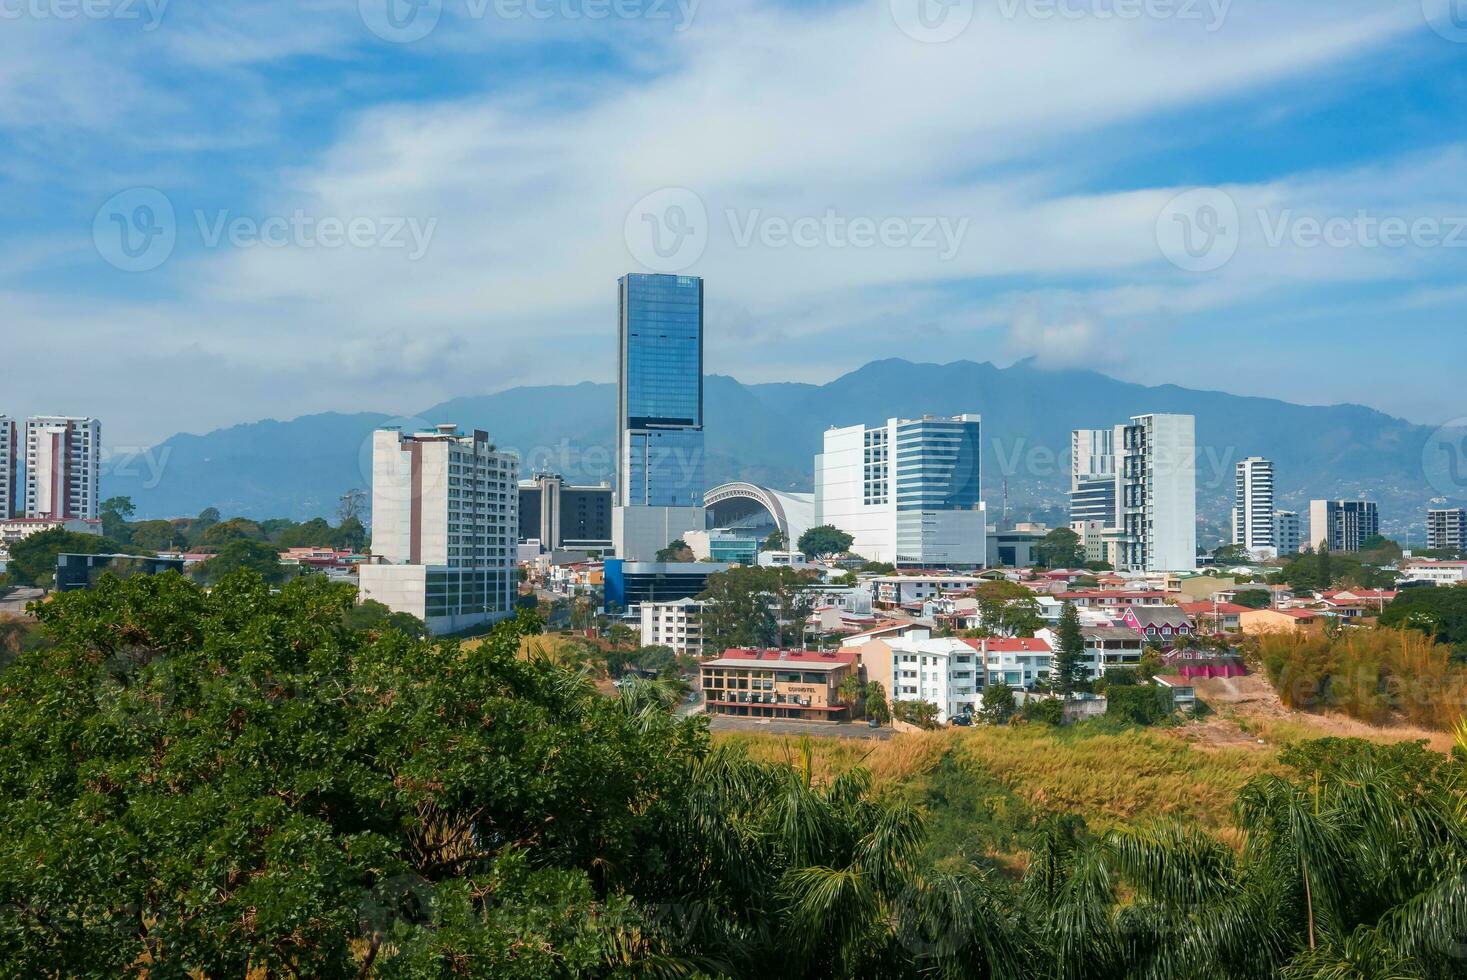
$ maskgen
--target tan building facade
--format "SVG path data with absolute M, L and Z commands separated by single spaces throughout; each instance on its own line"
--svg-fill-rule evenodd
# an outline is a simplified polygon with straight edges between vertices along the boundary
M 708 714 L 748 718 L 840 721 L 849 719 L 849 708 L 841 700 L 838 692 L 842 683 L 857 670 L 855 653 L 848 651 L 818 653 L 799 651 L 761 650 L 728 650 L 720 658 L 701 664 L 700 677 Z

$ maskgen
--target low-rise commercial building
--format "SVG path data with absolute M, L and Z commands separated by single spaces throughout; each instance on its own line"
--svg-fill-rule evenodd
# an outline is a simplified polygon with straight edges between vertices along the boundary
M 1467 582 L 1467 561 L 1436 561 L 1420 559 L 1406 561 L 1402 567 L 1402 580 L 1409 582 L 1427 582 L 1439 586 L 1453 586 Z
M 697 596 L 705 590 L 710 575 L 728 570 L 731 565 L 711 562 L 634 562 L 609 558 L 604 564 L 604 597 L 606 611 L 611 614 L 638 618 L 640 606 L 646 602 L 665 602 Z
M 819 721 L 839 721 L 849 718 L 849 706 L 841 701 L 839 689 L 844 680 L 857 670 L 855 653 L 850 651 L 823 652 L 730 649 L 718 658 L 700 665 L 700 681 L 709 714 L 735 717 Z

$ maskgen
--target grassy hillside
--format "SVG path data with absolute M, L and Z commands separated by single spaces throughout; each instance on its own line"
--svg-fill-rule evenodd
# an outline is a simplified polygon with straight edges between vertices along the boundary
M 877 786 L 921 805 L 927 814 L 931 855 L 940 860 L 968 859 L 1017 871 L 1024 836 L 1042 813 L 1055 811 L 1080 815 L 1095 830 L 1138 825 L 1162 818 L 1178 818 L 1229 839 L 1233 836 L 1231 808 L 1238 790 L 1255 775 L 1279 771 L 1278 744 L 1200 752 L 1185 741 L 1185 728 L 1174 731 L 1119 730 L 1102 723 L 1089 723 L 1060 731 L 1037 725 L 904 734 L 880 743 L 834 739 L 815 739 L 815 778 L 828 779 L 858 764 L 871 770 Z M 742 745 L 753 759 L 787 761 L 797 756 L 798 738 L 740 734 L 717 737 Z

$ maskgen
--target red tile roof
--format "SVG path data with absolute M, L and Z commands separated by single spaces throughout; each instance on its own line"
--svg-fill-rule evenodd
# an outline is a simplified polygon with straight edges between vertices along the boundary
M 984 652 L 1012 652 L 1016 653 L 1029 652 L 1047 653 L 1052 651 L 1048 643 L 1041 639 L 1035 638 L 1013 638 L 996 637 L 980 639 L 964 639 L 963 642 L 977 650 Z
M 1215 612 L 1220 615 L 1238 615 L 1244 612 L 1253 611 L 1251 607 L 1221 602 L 1214 604 L 1213 602 L 1199 602 L 1177 603 L 1178 607 L 1190 615 L 1209 615 Z
M 857 654 L 853 651 L 840 651 L 818 652 L 794 650 L 760 649 L 729 649 L 724 652 L 719 659 L 730 660 L 744 660 L 752 662 L 779 662 L 795 664 L 854 664 Z

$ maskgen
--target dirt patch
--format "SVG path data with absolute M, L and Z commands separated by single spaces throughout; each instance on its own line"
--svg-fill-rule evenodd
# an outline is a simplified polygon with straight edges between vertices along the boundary
M 1257 674 L 1243 677 L 1200 679 L 1195 684 L 1198 696 L 1214 711 L 1209 717 L 1171 730 L 1201 752 L 1246 747 L 1264 751 L 1280 743 L 1305 738 L 1346 737 L 1388 742 L 1424 740 L 1436 751 L 1449 752 L 1454 744 L 1453 735 L 1408 725 L 1375 726 L 1338 714 L 1316 714 L 1292 711 L 1284 706 L 1267 680 Z

